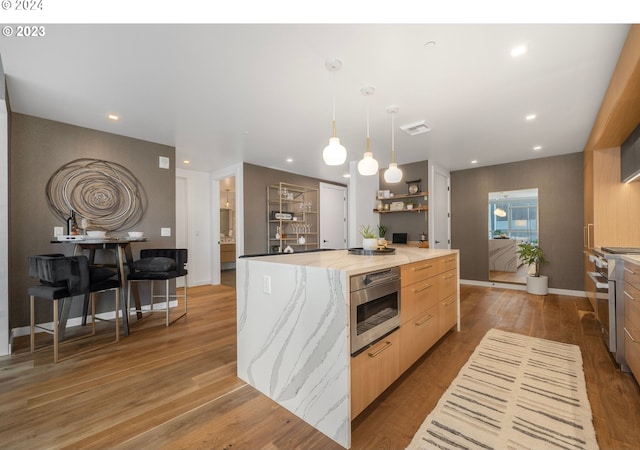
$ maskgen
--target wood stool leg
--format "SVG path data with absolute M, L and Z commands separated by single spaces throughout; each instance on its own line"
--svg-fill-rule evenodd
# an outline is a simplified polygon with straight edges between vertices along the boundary
M 96 292 L 93 292 L 90 294 L 91 298 L 91 303 L 92 323 L 92 334 L 95 335 L 96 333 Z
M 35 344 L 35 323 L 34 300 L 34 296 L 30 296 L 30 352 L 32 353 L 34 352 Z
M 58 363 L 58 348 L 59 328 L 58 324 L 59 320 L 58 299 L 54 299 L 53 312 L 53 323 L 54 345 L 54 363 Z
M 169 324 L 169 315 L 170 305 L 169 284 L 169 279 L 168 279 L 166 280 L 165 281 L 165 291 L 166 311 L 166 325 L 168 328 Z
M 120 288 L 116 288 L 115 291 L 115 314 L 116 336 L 116 342 L 120 341 L 119 340 L 120 330 L 119 313 L 120 293 Z

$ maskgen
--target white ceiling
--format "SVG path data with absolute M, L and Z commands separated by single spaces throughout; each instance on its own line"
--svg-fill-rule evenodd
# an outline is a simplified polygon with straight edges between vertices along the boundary
M 216 170 L 242 161 L 339 182 L 349 166 L 327 167 L 320 156 L 331 135 L 332 96 L 335 89 L 337 134 L 349 153 L 349 160 L 359 161 L 365 148 L 366 110 L 369 105 L 372 151 L 382 167 L 389 165 L 391 145 L 391 120 L 386 108 L 390 105 L 400 106 L 395 118 L 396 161 L 401 164 L 432 159 L 450 170 L 470 168 L 472 159 L 482 166 L 583 151 L 629 27 L 617 24 L 521 25 L 366 25 L 225 24 L 221 25 L 47 25 L 45 37 L 0 39 L 0 50 L 13 111 L 177 147 L 177 166 L 202 171 Z M 432 131 L 412 137 L 399 130 L 400 125 L 424 119 Z M 343 61 L 343 69 L 333 74 L 325 68 L 325 60 L 336 57 Z M 526 43 L 529 52 L 516 60 L 510 56 L 511 48 Z M 374 85 L 375 94 L 367 99 L 359 92 L 364 85 Z M 106 119 L 108 112 L 121 115 L 116 124 Z M 538 116 L 533 122 L 524 120 L 530 112 Z M 543 146 L 540 151 L 532 151 L 534 144 Z

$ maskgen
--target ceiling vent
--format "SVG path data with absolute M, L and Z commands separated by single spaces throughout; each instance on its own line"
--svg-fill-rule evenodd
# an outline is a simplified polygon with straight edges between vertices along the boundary
M 431 131 L 430 128 L 426 125 L 424 120 L 416 122 L 400 126 L 400 128 L 407 133 L 412 136 Z

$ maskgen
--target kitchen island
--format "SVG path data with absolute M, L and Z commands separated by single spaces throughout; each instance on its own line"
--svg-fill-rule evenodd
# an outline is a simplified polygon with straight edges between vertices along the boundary
M 346 448 L 350 448 L 352 412 L 352 358 L 350 350 L 350 330 L 349 281 L 351 276 L 398 266 L 407 268 L 422 261 L 447 257 L 453 261 L 455 280 L 455 323 L 459 330 L 458 250 L 426 249 L 398 245 L 394 254 L 367 256 L 350 254 L 347 250 L 326 251 L 245 258 L 239 258 L 237 268 L 238 376 L 242 379 Z

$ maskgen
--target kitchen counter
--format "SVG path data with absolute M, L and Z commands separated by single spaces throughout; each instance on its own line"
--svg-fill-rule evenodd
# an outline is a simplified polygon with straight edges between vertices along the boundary
M 351 446 L 351 409 L 350 398 L 351 364 L 349 312 L 349 276 L 458 253 L 458 250 L 434 249 L 423 249 L 412 246 L 394 244 L 395 254 L 368 256 L 350 254 L 347 250 L 324 251 L 239 258 L 237 264 L 238 377 L 242 379 L 346 448 Z
M 305 252 L 286 254 L 276 254 L 250 258 L 254 261 L 263 261 L 271 263 L 294 265 L 326 269 L 335 269 L 343 271 L 349 276 L 372 271 L 378 270 L 451 254 L 459 252 L 455 250 L 422 248 L 403 244 L 394 244 L 389 247 L 397 250 L 392 254 L 366 256 L 350 254 L 347 250 L 340 250 Z
M 640 255 L 636 254 L 637 255 L 624 255 L 621 257 L 622 259 L 636 264 L 640 264 Z

